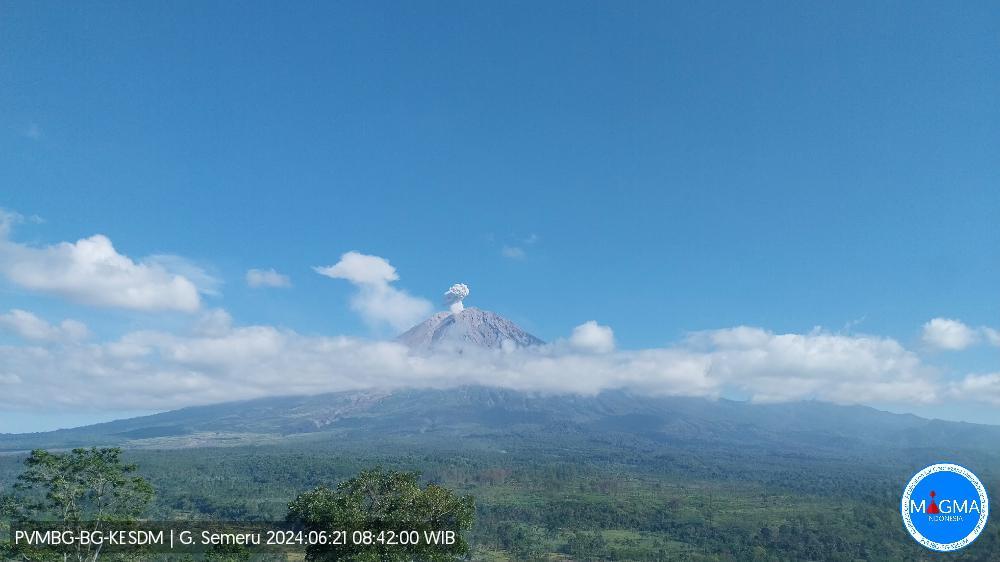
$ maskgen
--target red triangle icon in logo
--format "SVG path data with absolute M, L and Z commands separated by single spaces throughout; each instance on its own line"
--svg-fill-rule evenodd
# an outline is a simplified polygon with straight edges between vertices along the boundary
M 934 499 L 936 495 L 935 491 L 931 491 L 930 494 L 931 498 L 931 502 L 926 512 L 928 514 L 939 514 L 940 511 Z

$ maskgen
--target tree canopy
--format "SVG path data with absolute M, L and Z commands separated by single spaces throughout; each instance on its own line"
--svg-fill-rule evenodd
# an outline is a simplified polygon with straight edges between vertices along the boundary
M 470 496 L 458 496 L 449 489 L 433 484 L 420 487 L 418 473 L 387 471 L 378 468 L 363 471 L 332 489 L 322 486 L 300 495 L 289 506 L 288 520 L 300 524 L 304 529 L 329 533 L 344 533 L 342 544 L 313 545 L 307 551 L 307 559 L 318 561 L 337 560 L 390 562 L 415 560 L 435 562 L 461 559 L 470 550 L 464 534 L 472 527 L 475 512 L 474 499 Z M 449 544 L 435 544 L 428 538 L 452 531 L 455 540 Z M 404 532 L 418 541 L 400 537 Z
M 18 477 L 14 486 L 15 494 L 6 496 L 1 503 L 6 515 L 15 521 L 55 523 L 68 530 L 97 530 L 109 524 L 120 525 L 133 522 L 145 511 L 154 494 L 152 486 L 143 478 L 135 474 L 137 466 L 122 462 L 120 448 L 78 448 L 66 453 L 54 453 L 39 449 L 33 451 L 24 461 L 25 469 Z M 55 549 L 78 560 L 97 560 L 100 554 L 100 546 L 77 546 L 70 552 L 56 548 L 22 550 L 17 553 L 21 559 L 47 559 Z

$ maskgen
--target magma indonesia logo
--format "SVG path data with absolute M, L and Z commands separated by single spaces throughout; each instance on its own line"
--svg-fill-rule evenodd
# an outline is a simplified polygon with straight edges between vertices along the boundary
M 957 550 L 966 546 L 976 539 L 985 527 L 988 517 L 989 502 L 985 488 L 979 479 L 969 469 L 953 464 L 935 464 L 925 468 L 912 477 L 905 488 L 902 496 L 901 509 L 904 525 L 910 534 L 917 542 L 930 549 L 943 552 Z

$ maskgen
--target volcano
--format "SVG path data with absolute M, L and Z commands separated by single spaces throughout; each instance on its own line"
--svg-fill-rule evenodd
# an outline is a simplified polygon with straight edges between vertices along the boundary
M 511 321 L 493 312 L 471 307 L 458 312 L 439 312 L 399 336 L 396 340 L 417 351 L 446 350 L 460 351 L 470 347 L 478 348 L 499 349 L 508 346 L 525 347 L 544 344 L 543 340 L 525 331 Z

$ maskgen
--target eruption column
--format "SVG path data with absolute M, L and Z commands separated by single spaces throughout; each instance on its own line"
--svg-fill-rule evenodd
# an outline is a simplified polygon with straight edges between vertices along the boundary
M 451 312 L 455 314 L 459 313 L 464 310 L 463 299 L 469 295 L 470 291 L 467 285 L 459 283 L 451 286 L 444 294 L 444 302 L 448 305 Z

